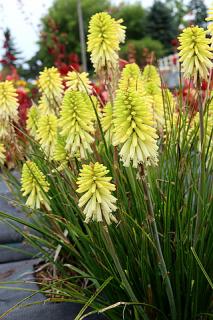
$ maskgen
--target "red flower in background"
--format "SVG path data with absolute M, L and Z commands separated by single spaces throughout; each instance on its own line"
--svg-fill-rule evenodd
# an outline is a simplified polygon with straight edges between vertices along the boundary
M 123 59 L 119 59 L 119 67 L 121 71 L 128 63 L 129 65 L 129 62 L 128 61 Z
M 19 123 L 22 128 L 25 128 L 26 124 L 27 117 L 27 113 L 28 109 L 32 106 L 32 102 L 28 95 L 28 94 L 25 89 L 19 88 L 17 90 L 19 106 L 18 113 L 19 111 Z

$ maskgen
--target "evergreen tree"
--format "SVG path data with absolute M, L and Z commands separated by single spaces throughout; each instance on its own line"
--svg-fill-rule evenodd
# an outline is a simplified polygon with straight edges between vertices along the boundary
M 1 74 L 0 75 L 0 79 L 3 80 L 10 76 L 14 79 L 18 77 L 18 71 L 21 65 L 20 56 L 20 52 L 16 50 L 13 39 L 12 39 L 10 30 L 6 29 L 4 33 L 4 39 L 3 46 L 4 52 L 0 61 L 0 63 L 2 66 Z
M 7 28 L 4 32 L 4 40 L 3 47 L 4 51 L 1 61 L 0 59 L 0 63 L 4 66 L 13 66 L 17 68 L 20 57 L 20 52 L 16 50 L 13 39 L 12 39 L 10 30 Z
M 149 12 L 147 22 L 147 30 L 149 35 L 154 39 L 158 40 L 167 48 L 168 52 L 170 51 L 172 47 L 171 42 L 173 39 L 177 37 L 178 32 L 178 28 L 173 16 L 173 12 L 172 11 L 167 5 L 160 1 L 155 1 Z
M 205 27 L 206 25 L 205 19 L 207 16 L 207 9 L 205 5 L 203 0 L 191 0 L 188 6 L 188 7 L 191 12 L 192 10 L 195 15 L 195 17 L 194 24 L 200 26 Z

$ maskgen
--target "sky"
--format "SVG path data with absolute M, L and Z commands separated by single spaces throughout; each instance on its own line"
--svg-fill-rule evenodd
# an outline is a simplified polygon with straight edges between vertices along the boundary
M 39 33 L 39 25 L 41 17 L 45 15 L 53 2 L 53 0 L 0 0 L 0 47 L 3 40 L 3 31 L 7 27 L 9 28 L 13 37 L 15 45 L 17 50 L 21 52 L 24 59 L 30 59 L 34 55 L 38 48 L 36 43 L 38 39 Z M 139 0 L 145 8 L 151 6 L 154 0 Z M 204 0 L 205 4 L 209 7 L 213 2 L 213 0 Z M 122 0 L 115 0 L 111 0 L 111 2 L 117 4 L 121 2 Z M 124 0 L 122 1 L 131 2 L 135 2 L 135 0 Z M 0 58 L 2 54 L 2 48 L 0 48 Z

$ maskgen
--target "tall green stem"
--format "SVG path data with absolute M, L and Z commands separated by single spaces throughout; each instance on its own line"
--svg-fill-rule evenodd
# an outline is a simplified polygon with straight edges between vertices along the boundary
M 170 280 L 165 262 L 162 251 L 158 233 L 157 226 L 155 218 L 153 206 L 149 189 L 146 179 L 145 173 L 143 165 L 140 166 L 140 171 L 142 182 L 148 213 L 148 219 L 153 236 L 155 241 L 159 268 L 160 269 L 163 280 L 165 280 L 166 291 L 169 302 L 171 313 L 172 320 L 176 320 L 177 319 L 175 302 L 172 288 Z
M 103 226 L 102 231 L 103 235 L 108 246 L 108 249 L 112 257 L 118 272 L 123 284 L 127 291 L 133 303 L 134 302 L 138 302 L 138 300 L 135 295 L 130 285 L 121 265 L 115 249 L 111 238 L 108 229 L 107 225 Z M 148 320 L 148 318 L 144 311 L 142 307 L 139 307 L 139 314 L 140 312 L 144 320 Z
M 201 85 L 200 80 L 199 78 L 197 83 L 198 95 L 198 100 L 199 114 L 200 134 L 200 173 L 199 177 L 198 194 L 198 200 L 197 213 L 195 229 L 193 245 L 196 246 L 200 229 L 201 225 L 204 201 L 204 190 L 205 184 L 204 186 L 205 178 L 205 139 L 204 118 L 204 114 L 202 102 L 201 91 Z

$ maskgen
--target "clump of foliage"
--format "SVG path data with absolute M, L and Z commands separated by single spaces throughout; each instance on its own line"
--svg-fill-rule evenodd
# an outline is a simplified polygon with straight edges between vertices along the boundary
M 212 37 L 208 40 L 204 29 L 193 26 L 184 30 L 180 37 L 180 55 L 183 68 L 183 76 L 192 80 L 197 96 L 199 111 L 192 114 L 187 100 L 181 95 L 175 98 L 169 90 L 163 86 L 157 69 L 151 65 L 146 66 L 142 72 L 136 64 L 127 64 L 121 73 L 119 69 L 119 49 L 126 36 L 121 20 L 116 20 L 106 13 L 99 13 L 92 17 L 89 25 L 88 48 L 96 73 L 108 91 L 108 103 L 104 106 L 97 97 L 92 95 L 87 73 L 71 75 L 64 79 L 67 84 L 63 91 L 63 79 L 55 68 L 47 68 L 41 73 L 38 81 L 41 97 L 38 105 L 31 108 L 28 115 L 29 147 L 25 156 L 26 160 L 19 163 L 22 168 L 21 185 L 5 171 L 5 177 L 25 200 L 33 219 L 31 223 L 1 212 L 1 217 L 24 224 L 38 233 L 20 231 L 29 242 L 39 249 L 53 276 L 52 280 L 40 289 L 52 295 L 47 301 L 64 301 L 82 303 L 83 307 L 75 319 L 83 319 L 90 314 L 103 313 L 109 319 L 208 319 L 212 310 L 212 263 L 211 254 L 213 246 L 212 219 L 212 133 L 213 113 L 212 92 L 206 89 L 204 98 L 201 94 L 201 80 L 207 79 L 212 69 Z M 5 150 L 1 144 L 0 151 Z

